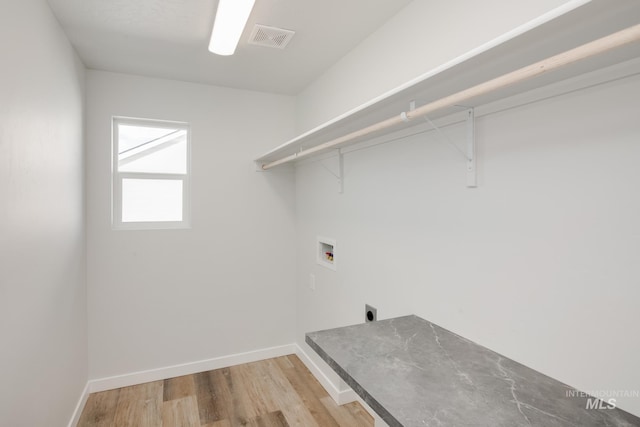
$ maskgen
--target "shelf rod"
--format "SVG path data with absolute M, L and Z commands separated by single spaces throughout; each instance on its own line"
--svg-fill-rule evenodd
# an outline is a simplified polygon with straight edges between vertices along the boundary
M 527 66 L 448 96 L 444 97 L 420 107 L 389 118 L 332 140 L 262 165 L 262 169 L 266 170 L 282 164 L 301 159 L 325 150 L 342 146 L 352 141 L 407 122 L 411 120 L 457 104 L 463 103 L 476 97 L 534 78 L 543 74 L 577 62 L 640 40 L 640 24 L 628 28 Z

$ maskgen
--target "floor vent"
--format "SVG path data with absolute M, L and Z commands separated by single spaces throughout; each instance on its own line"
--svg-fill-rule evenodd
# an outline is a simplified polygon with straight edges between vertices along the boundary
M 259 45 L 260 46 L 284 49 L 295 33 L 294 31 L 279 28 L 256 24 L 249 38 L 249 44 Z

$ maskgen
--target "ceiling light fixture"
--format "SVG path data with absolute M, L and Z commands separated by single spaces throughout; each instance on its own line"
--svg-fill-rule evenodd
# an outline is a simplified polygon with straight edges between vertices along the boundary
M 255 2 L 255 0 L 219 0 L 218 6 L 215 19 L 208 51 L 220 55 L 231 55 L 234 53 Z

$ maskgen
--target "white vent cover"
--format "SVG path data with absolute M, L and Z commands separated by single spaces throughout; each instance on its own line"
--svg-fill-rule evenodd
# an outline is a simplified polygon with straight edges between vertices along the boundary
M 256 24 L 249 38 L 249 44 L 275 48 L 284 49 L 295 33 L 294 31 L 279 28 Z

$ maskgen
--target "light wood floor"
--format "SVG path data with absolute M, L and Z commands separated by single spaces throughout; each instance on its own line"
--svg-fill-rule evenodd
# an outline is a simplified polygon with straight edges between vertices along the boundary
M 358 402 L 338 406 L 307 369 L 296 355 L 283 357 L 123 388 L 91 394 L 80 418 L 79 427 L 95 426 L 168 427 L 235 427 L 239 426 L 262 427 L 373 427 L 373 419 Z

